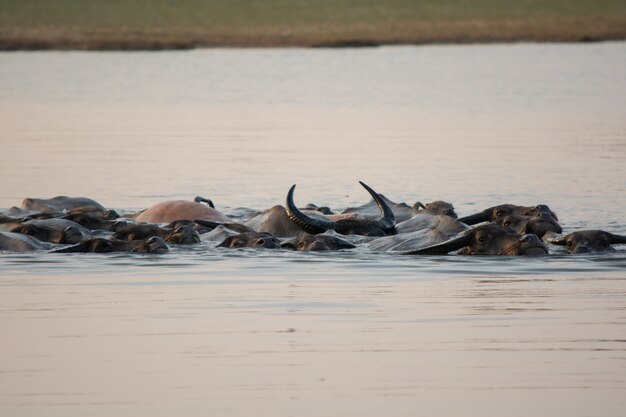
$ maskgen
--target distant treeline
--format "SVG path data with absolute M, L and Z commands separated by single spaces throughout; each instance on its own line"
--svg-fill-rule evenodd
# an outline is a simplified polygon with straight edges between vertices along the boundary
M 205 47 L 324 46 L 368 46 L 390 44 L 460 43 L 535 41 L 573 42 L 626 39 L 626 0 L 328 0 L 0 0 L 0 49 L 163 49 Z

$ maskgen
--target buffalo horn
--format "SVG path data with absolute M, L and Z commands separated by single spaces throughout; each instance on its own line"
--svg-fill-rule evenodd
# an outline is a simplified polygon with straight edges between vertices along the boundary
M 286 201 L 286 213 L 291 221 L 303 230 L 309 233 L 314 234 L 324 233 L 325 231 L 334 229 L 335 223 L 331 221 L 314 218 L 309 217 L 300 211 L 296 206 L 293 199 L 293 195 L 296 185 L 294 184 L 289 190 Z
M 441 255 L 446 254 L 453 251 L 458 250 L 470 244 L 473 238 L 473 234 L 469 231 L 456 237 L 441 243 L 413 251 L 404 253 L 402 254 L 407 255 Z
M 395 216 L 392 210 L 382 197 L 366 184 L 360 180 L 359 182 L 368 192 L 372 197 L 378 206 L 382 214 L 382 216 L 379 220 L 384 229 L 389 230 L 393 230 L 395 226 Z
M 491 220 L 491 209 L 487 209 L 483 211 L 469 216 L 468 216 L 458 219 L 459 221 L 468 225 L 472 225 Z
M 609 233 L 611 240 L 610 239 L 611 244 L 622 244 L 626 243 L 626 236 L 617 235 Z

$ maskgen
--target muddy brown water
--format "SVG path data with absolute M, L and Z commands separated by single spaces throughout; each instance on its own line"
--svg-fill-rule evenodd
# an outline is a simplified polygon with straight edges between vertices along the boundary
M 201 245 L 173 248 L 167 255 L 0 254 L 0 416 L 105 416 L 120 415 L 311 416 L 621 416 L 626 405 L 626 248 L 605 254 L 569 256 L 559 253 L 537 258 L 406 257 L 355 250 L 338 253 L 304 254 L 279 251 L 227 250 Z M 240 206 L 261 209 L 282 203 L 291 184 L 297 183 L 296 200 L 340 209 L 368 201 L 359 179 L 396 201 L 451 201 L 462 216 L 499 203 L 548 204 L 557 213 L 566 232 L 595 227 L 626 235 L 626 77 L 625 42 L 576 45 L 534 45 L 399 47 L 334 50 L 204 50 L 154 53 L 56 52 L 0 53 L 0 207 L 6 210 L 26 197 L 87 196 L 122 212 L 140 209 L 162 200 L 207 196 L 226 212 Z

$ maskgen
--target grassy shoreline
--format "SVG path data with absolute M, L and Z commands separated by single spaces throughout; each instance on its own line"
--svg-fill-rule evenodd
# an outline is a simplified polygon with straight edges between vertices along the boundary
M 514 4 L 504 0 L 449 0 L 442 4 L 436 0 L 388 0 L 381 2 L 374 0 L 256 0 L 232 0 L 225 2 L 214 0 L 110 0 L 103 2 L 92 0 L 28 0 L 0 0 L 0 50 L 36 50 L 59 49 L 94 50 L 139 50 L 184 49 L 203 47 L 326 47 L 448 43 L 543 42 L 574 42 L 616 40 L 626 40 L 626 2 L 615 0 L 517 0 Z

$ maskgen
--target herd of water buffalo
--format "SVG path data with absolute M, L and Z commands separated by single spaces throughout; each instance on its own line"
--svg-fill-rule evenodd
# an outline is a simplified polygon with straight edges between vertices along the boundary
M 564 234 L 556 214 L 547 205 L 525 206 L 503 204 L 488 208 L 475 214 L 459 218 L 450 203 L 439 201 L 426 204 L 416 203 L 412 206 L 393 202 L 361 182 L 372 198 L 369 203 L 335 213 L 331 209 L 310 204 L 299 208 L 294 201 L 295 184 L 288 192 L 285 206 L 277 205 L 263 211 L 240 208 L 226 214 L 216 209 L 211 200 L 199 197 L 193 201 L 177 200 L 161 202 L 145 210 L 121 216 L 89 198 L 60 196 L 49 199 L 25 198 L 20 208 L 14 207 L 0 214 L 0 252 L 48 251 L 59 253 L 82 252 L 111 252 L 166 253 L 171 245 L 187 245 L 209 242 L 220 248 L 249 248 L 286 249 L 302 251 L 347 250 L 363 245 L 372 251 L 411 255 L 441 255 L 453 253 L 464 255 L 545 255 L 551 251 L 573 253 L 599 252 L 613 250 L 613 245 L 626 243 L 626 237 L 599 230 L 582 230 Z

